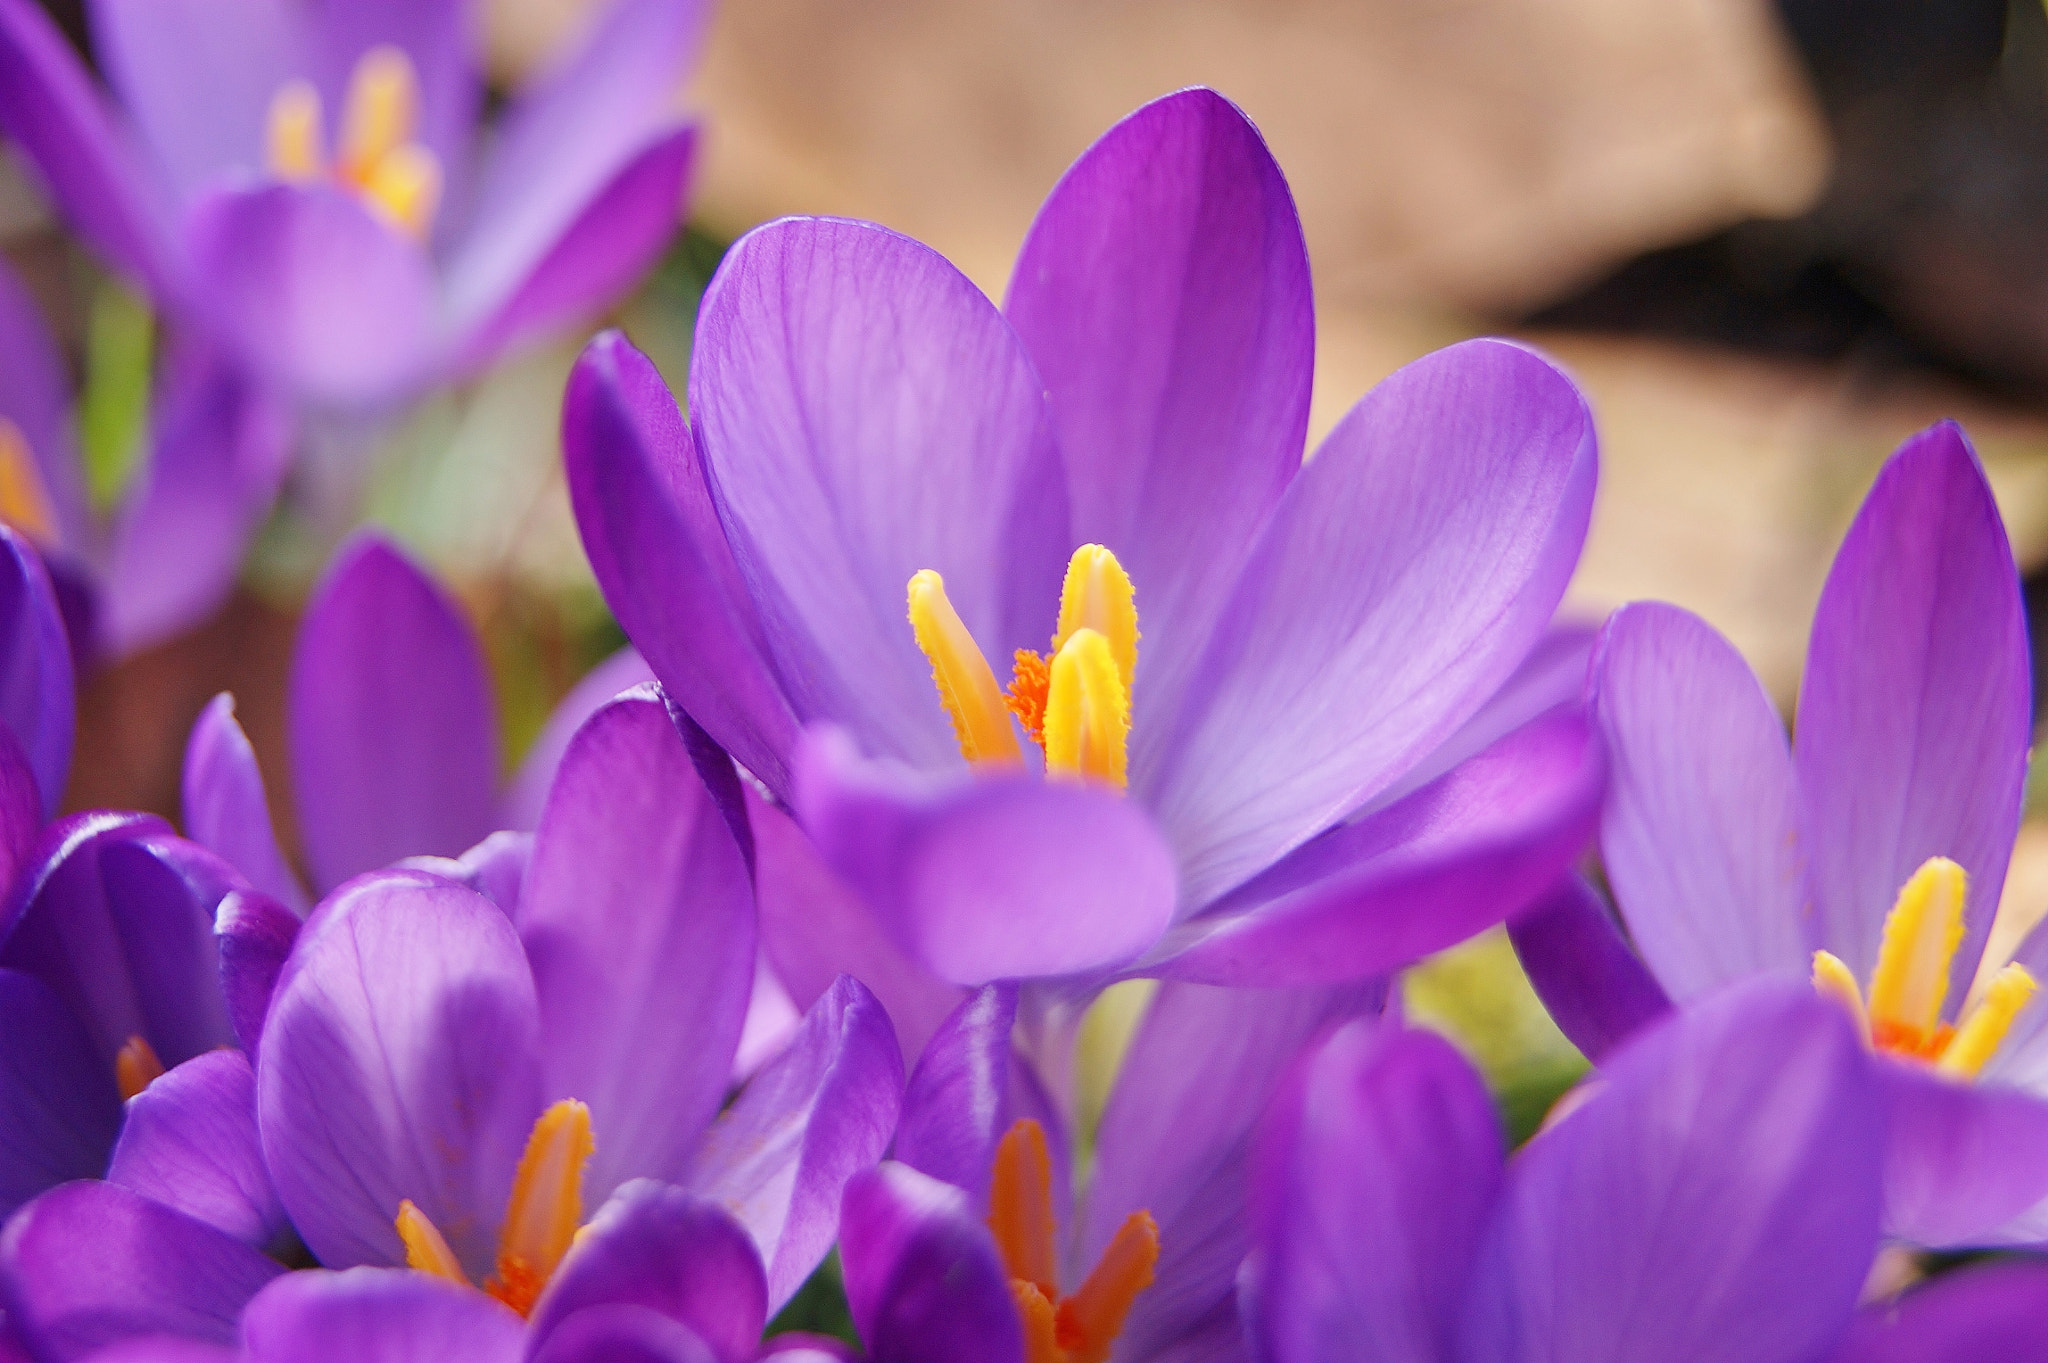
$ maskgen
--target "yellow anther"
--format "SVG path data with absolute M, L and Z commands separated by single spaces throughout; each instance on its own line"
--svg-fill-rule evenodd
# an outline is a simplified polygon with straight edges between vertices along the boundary
M 365 51 L 352 72 L 345 109 L 340 154 L 341 174 L 359 184 L 367 182 L 381 160 L 412 140 L 417 122 L 419 98 L 417 77 L 411 59 L 397 46 L 385 45 Z
M 1839 1003 L 1850 1016 L 1858 1036 L 1869 1043 L 1869 1023 L 1860 988 L 1848 966 L 1832 953 L 1822 950 L 1814 952 L 1812 966 L 1812 982 L 1818 993 Z
M 1056 655 L 1079 629 L 1092 629 L 1108 641 L 1127 696 L 1133 687 L 1139 635 L 1133 584 L 1112 552 L 1100 545 L 1084 545 L 1072 555 L 1063 584 L 1057 630 L 1051 649 Z
M 952 722 L 962 755 L 972 764 L 1021 764 L 1021 750 L 1010 720 L 1005 695 L 984 655 L 948 599 L 941 576 L 928 568 L 914 575 L 908 585 L 908 613 L 917 643 L 931 663 L 940 699 Z
M 442 173 L 437 157 L 417 144 L 406 144 L 383 156 L 363 180 L 362 191 L 366 200 L 396 226 L 416 238 L 424 238 L 433 221 L 442 189 Z
M 0 415 L 0 520 L 42 544 L 53 542 L 56 537 L 55 519 L 34 454 L 19 427 L 5 417 Z
M 1868 1002 L 1873 1039 L 1880 1048 L 1924 1054 L 1939 1042 L 1941 1008 L 1948 992 L 1950 969 L 1964 934 L 1963 912 L 1968 878 L 1960 865 L 1944 857 L 1928 859 L 1904 885 L 1885 924 L 1878 962 L 1871 979 Z
M 413 1270 L 467 1285 L 468 1280 L 457 1258 L 431 1219 L 409 1199 L 401 1201 L 395 1225 L 405 1249 L 407 1266 Z
M 1127 785 L 1127 753 L 1130 722 L 1129 697 L 1109 640 L 1092 629 L 1082 628 L 1071 635 L 1052 661 L 1043 728 L 1048 775 L 1078 775 L 1122 788 Z
M 582 1222 L 582 1182 L 584 1167 L 595 1149 L 588 1108 L 581 1102 L 566 1100 L 551 1105 L 536 1122 L 519 1165 L 501 1234 L 495 1273 L 485 1290 L 522 1315 L 529 1313 L 558 1264 L 569 1249 Z
M 1976 1077 L 1993 1056 L 2011 1028 L 2016 1017 L 2036 993 L 2038 986 L 2031 974 L 2022 965 L 2007 964 L 1994 975 L 1985 988 L 1982 999 L 1967 1016 L 1937 1063 L 1939 1071 L 1961 1077 Z
M 165 1074 L 165 1068 L 147 1040 L 139 1034 L 130 1037 L 117 1053 L 115 1067 L 118 1092 L 124 1101 L 133 1098 L 145 1090 L 157 1078 Z
M 325 174 L 321 100 L 317 89 L 307 80 L 293 79 L 277 90 L 272 99 L 268 113 L 266 158 L 269 170 L 280 179 L 296 183 L 311 182 Z

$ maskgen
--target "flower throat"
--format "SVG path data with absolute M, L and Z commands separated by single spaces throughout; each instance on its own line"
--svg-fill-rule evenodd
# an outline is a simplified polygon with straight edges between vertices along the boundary
M 268 170 L 280 179 L 295 184 L 331 183 L 350 191 L 393 226 L 417 239 L 424 239 L 433 222 L 443 187 L 443 170 L 435 154 L 416 139 L 420 97 L 416 70 L 403 49 L 386 45 L 365 51 L 353 69 L 344 106 L 340 138 L 330 165 L 324 138 L 322 100 L 314 84 L 302 78 L 287 81 L 271 99 L 266 137 Z

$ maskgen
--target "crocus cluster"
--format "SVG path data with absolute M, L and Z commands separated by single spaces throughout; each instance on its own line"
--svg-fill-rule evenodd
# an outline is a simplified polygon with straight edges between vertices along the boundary
M 484 137 L 459 4 L 95 0 L 99 85 L 29 0 L 0 0 L 0 117 L 80 234 L 172 317 L 215 424 L 162 430 L 141 506 L 110 533 L 82 500 L 56 351 L 6 275 L 1 284 L 0 508 L 0 1363 L 961 1363 L 1644 1363 L 1835 1363 L 2032 1357 L 2042 1346 L 2048 1263 L 2012 1250 L 2048 1243 L 2048 947 L 2038 933 L 1986 955 L 2023 798 L 2032 688 L 2018 573 L 1982 469 L 1953 425 L 1915 436 L 1883 469 L 1828 578 L 1792 737 L 1737 653 L 1701 620 L 1649 602 L 1591 624 L 1558 617 L 1596 496 L 1595 422 L 1572 379 L 1522 344 L 1473 340 L 1415 361 L 1364 396 L 1305 459 L 1314 332 L 1308 260 L 1288 186 L 1254 126 L 1217 93 L 1189 89 L 1138 109 L 1081 156 L 1040 210 L 1000 307 L 928 247 L 872 223 L 806 217 L 762 225 L 732 246 L 701 303 L 684 410 L 651 361 L 617 332 L 591 341 L 562 396 L 566 482 L 597 583 L 632 644 L 571 691 L 508 781 L 486 654 L 458 599 L 384 537 L 350 537 L 310 597 L 290 660 L 284 753 L 259 756 L 224 694 L 197 716 L 186 750 L 180 819 L 63 806 L 91 600 L 136 535 L 161 548 L 200 515 L 218 537 L 193 573 L 217 584 L 307 430 L 395 406 L 617 292 L 673 226 L 692 140 L 667 103 L 702 16 L 679 0 L 623 0 Z M 1402 1008 L 1403 969 L 1503 922 L 1555 1020 L 1597 1066 L 1516 1150 L 1474 1064 Z M 1082 1092 L 1109 990 L 1146 1000 L 1099 1106 Z

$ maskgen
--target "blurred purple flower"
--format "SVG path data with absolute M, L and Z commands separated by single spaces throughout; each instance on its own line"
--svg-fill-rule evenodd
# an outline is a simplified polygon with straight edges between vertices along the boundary
M 1878 1246 L 1883 1099 L 1859 1045 L 1840 1013 L 1794 984 L 1738 985 L 1643 1033 L 1614 1057 L 1583 1104 L 1538 1136 L 1504 1168 L 1500 1121 L 1477 1074 L 1442 1038 L 1367 1022 L 1347 1026 L 1302 1060 L 1261 1127 L 1253 1208 L 1255 1250 L 1245 1265 L 1242 1302 L 1255 1356 L 1279 1363 L 1377 1357 L 1435 1363 L 1553 1359 L 1592 1363 L 1684 1358 L 1692 1363 L 1798 1363 L 1826 1355 L 1847 1325 Z
M 1457 346 L 1405 368 L 1366 397 L 1303 466 L 1313 336 L 1307 259 L 1288 188 L 1254 128 L 1220 96 L 1193 89 L 1146 106 L 1106 134 L 1056 187 L 1027 239 L 1003 313 L 929 248 L 868 223 L 800 218 L 758 228 L 730 251 L 700 311 L 685 425 L 653 366 L 616 335 L 596 341 L 572 378 L 563 416 L 570 482 L 586 547 L 612 608 L 678 704 L 797 815 L 830 867 L 880 916 L 887 938 L 923 970 L 959 985 L 1110 970 L 1237 985 L 1320 984 L 1380 973 L 1499 921 L 1544 890 L 1586 845 L 1596 814 L 1602 762 L 1581 714 L 1545 713 L 1450 770 L 1431 762 L 1541 640 L 1581 547 L 1595 481 L 1594 431 L 1577 389 L 1534 353 L 1496 340 Z M 987 661 L 1020 660 L 1007 698 Z
M 2048 963 L 2048 934 L 2032 933 L 2010 963 L 1981 960 L 2020 817 L 2030 731 L 2029 656 L 2018 576 L 1990 488 L 1961 430 L 1947 422 L 1908 440 L 1884 467 L 1834 561 L 1816 615 L 1792 744 L 1752 671 L 1725 640 L 1697 617 L 1655 602 L 1624 607 L 1605 626 L 1591 673 L 1594 710 L 1614 765 L 1614 783 L 1601 828 L 1602 857 L 1635 953 L 1583 886 L 1511 926 L 1530 972 L 1561 1024 L 1596 1058 L 1635 1024 L 1728 982 L 1757 974 L 1805 975 L 1842 1004 L 1889 1063 L 1879 1067 L 1892 1102 L 1886 1221 L 1889 1232 L 1928 1245 L 2047 1240 L 2048 1139 L 2048 1008 L 2028 999 Z
M 1861 1312 L 1833 1363 L 1980 1363 L 1984 1360 L 2030 1360 L 2040 1357 L 2043 1345 L 2042 1322 L 2048 1319 L 2048 1264 L 2037 1260 L 2014 1260 L 1970 1266 L 1911 1289 L 1899 1300 L 1876 1303 Z

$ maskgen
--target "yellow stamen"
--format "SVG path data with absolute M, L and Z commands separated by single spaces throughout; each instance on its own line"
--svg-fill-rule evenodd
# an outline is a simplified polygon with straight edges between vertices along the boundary
M 1136 1296 L 1152 1283 L 1159 1252 L 1157 1225 L 1149 1214 L 1140 1210 L 1126 1219 L 1081 1287 L 1059 1303 L 1057 1311 L 1058 1337 L 1070 1363 L 1105 1363 Z
M 1941 1072 L 1962 1077 L 1975 1077 L 1996 1052 L 2017 1016 L 2038 990 L 2037 982 L 2024 967 L 2009 963 L 1996 973 L 1985 988 L 1983 998 L 1965 1019 L 1936 1065 Z
M 947 597 L 941 576 L 928 568 L 915 574 L 908 584 L 909 619 L 918 645 L 930 661 L 941 700 L 952 722 L 962 754 L 970 763 L 1021 764 L 1021 750 L 1009 718 L 1004 696 L 987 661 Z
M 414 1270 L 466 1285 L 468 1280 L 458 1260 L 433 1222 L 409 1198 L 401 1201 L 395 1224 L 406 1251 L 407 1266 Z
M 145 1090 L 157 1078 L 165 1073 L 165 1068 L 147 1040 L 139 1034 L 130 1037 L 117 1053 L 115 1064 L 117 1088 L 123 1101 L 133 1098 Z
M 383 45 L 365 52 L 354 67 L 346 100 L 340 155 L 340 172 L 346 178 L 364 185 L 385 157 L 412 140 L 417 121 L 419 98 L 417 77 L 409 57 L 397 46 Z
M 1139 636 L 1133 584 L 1113 554 L 1101 545 L 1084 545 L 1072 555 L 1063 584 L 1057 630 L 1051 649 L 1056 655 L 1079 629 L 1091 629 L 1107 639 L 1128 696 L 1134 682 Z
M 416 238 L 424 238 L 433 220 L 442 188 L 441 169 L 437 157 L 418 144 L 405 144 L 381 158 L 363 179 L 362 191 L 367 201 L 398 227 Z
M 1812 982 L 1818 993 L 1839 1003 L 1850 1016 L 1858 1036 L 1868 1042 L 1869 1023 L 1860 988 L 1848 966 L 1832 953 L 1823 950 L 1814 952 L 1812 966 Z
M 1047 774 L 1082 776 L 1124 788 L 1127 784 L 1127 757 L 1129 726 L 1129 697 L 1109 639 L 1091 628 L 1074 631 L 1053 659 L 1044 722 Z
M 551 1105 L 536 1122 L 519 1165 L 500 1238 L 495 1275 L 484 1289 L 522 1315 L 529 1313 L 558 1264 L 570 1248 L 582 1220 L 582 1176 L 594 1145 L 588 1109 L 581 1101 L 565 1100 Z
M 1016 1122 L 999 1141 L 994 1161 L 988 1221 L 1011 1278 L 1034 1286 L 1048 1302 L 1057 1300 L 1055 1239 L 1057 1230 L 1052 1197 L 1050 1157 L 1043 1128 L 1035 1120 L 1025 1119 Z
M 5 417 L 0 415 L 0 520 L 40 543 L 47 544 L 56 539 L 55 518 L 33 452 L 19 427 Z
M 1939 1015 L 1948 991 L 1950 968 L 1964 935 L 1963 912 L 1968 878 L 1960 866 L 1945 857 L 1929 858 L 1902 888 L 1884 929 L 1878 962 L 1872 976 L 1868 1000 L 1873 1040 L 1882 1049 L 1924 1054 L 1945 1044 Z
M 1038 1286 L 1030 1282 L 1012 1278 L 1011 1287 L 1021 1320 L 1024 1346 L 1023 1363 L 1065 1363 L 1066 1355 L 1060 1344 L 1055 1308 Z
M 325 172 L 322 130 L 322 106 L 318 90 L 307 80 L 294 79 L 277 90 L 269 107 L 267 130 L 267 165 L 272 174 L 287 182 L 304 183 L 319 179 Z

